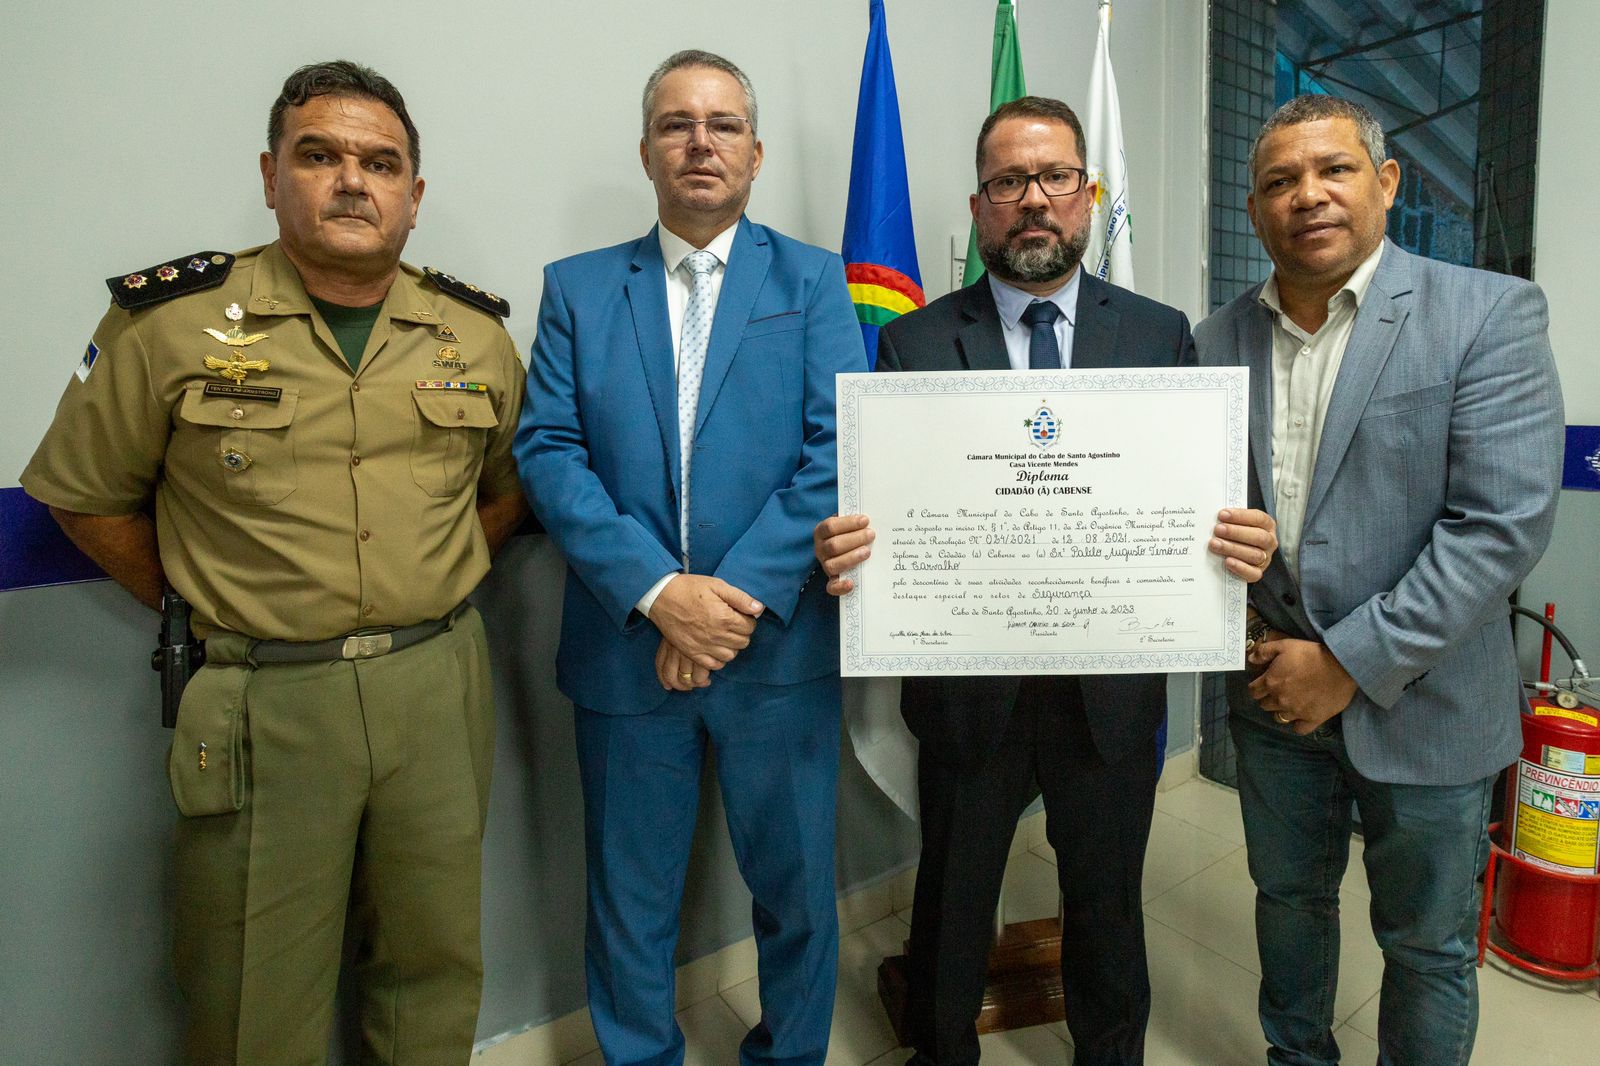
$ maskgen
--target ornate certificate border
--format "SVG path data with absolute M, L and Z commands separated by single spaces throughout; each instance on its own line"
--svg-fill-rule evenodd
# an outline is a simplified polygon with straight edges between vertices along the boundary
M 1227 437 L 1223 451 L 1225 499 L 1216 506 L 1246 506 L 1249 368 L 1226 367 L 1161 370 L 1111 370 L 991 372 L 871 373 L 837 375 L 839 514 L 858 513 L 863 456 L 859 443 L 863 402 L 869 396 L 983 393 L 1035 397 L 1043 390 L 1052 393 L 1126 392 L 1130 390 L 1223 394 Z M 1189 672 L 1242 669 L 1246 586 L 1242 581 L 1227 581 L 1224 593 L 1221 646 L 1203 650 L 1093 653 L 964 655 L 937 652 L 870 655 L 862 652 L 863 598 L 859 592 L 871 578 L 864 573 L 856 575 L 858 590 L 841 600 L 841 673 L 846 676 L 951 674 Z

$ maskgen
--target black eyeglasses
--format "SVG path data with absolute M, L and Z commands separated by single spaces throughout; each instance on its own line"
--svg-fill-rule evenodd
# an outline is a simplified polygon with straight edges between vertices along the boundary
M 992 204 L 1001 205 L 1019 202 L 1025 198 L 1029 184 L 1036 181 L 1045 196 L 1053 198 L 1075 194 L 1083 188 L 1087 172 L 1084 168 L 1053 168 L 1048 170 L 1030 174 L 1002 174 L 980 183 L 980 189 Z

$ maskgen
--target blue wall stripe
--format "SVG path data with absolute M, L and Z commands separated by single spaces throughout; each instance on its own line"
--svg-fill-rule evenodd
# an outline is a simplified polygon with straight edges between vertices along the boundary
M 1600 426 L 1588 425 L 1567 425 L 1566 430 L 1566 441 L 1563 483 L 1563 488 L 1596 491 L 1600 491 Z
M 68 541 L 44 506 L 31 498 L 19 487 L 0 489 L 0 591 L 106 579 L 105 573 Z M 1563 488 L 1600 492 L 1600 426 L 1567 425 Z M 536 524 L 526 523 L 519 533 L 539 531 Z
M 105 579 L 105 573 L 70 542 L 44 506 L 30 497 L 19 487 L 0 489 L 0 591 Z

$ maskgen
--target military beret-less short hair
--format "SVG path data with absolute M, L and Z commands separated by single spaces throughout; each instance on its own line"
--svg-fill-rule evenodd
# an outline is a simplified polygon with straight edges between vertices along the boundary
M 650 121 L 659 84 L 670 73 L 683 68 L 700 67 L 714 69 L 730 75 L 739 83 L 745 95 L 750 128 L 753 135 L 757 133 L 757 103 L 755 91 L 749 77 L 736 65 L 720 55 L 697 49 L 686 49 L 673 54 L 661 63 L 648 78 L 642 93 L 642 135 L 648 136 Z
M 988 116 L 980 128 L 976 149 L 976 173 L 981 180 L 986 152 L 986 141 L 995 126 L 1003 121 L 1014 118 L 1032 118 L 1059 122 L 1067 126 L 1074 134 L 1079 155 L 1087 166 L 1086 140 L 1082 125 L 1077 115 L 1068 105 L 1057 99 L 1035 96 L 1025 96 L 1003 104 Z
M 1354 101 L 1323 94 L 1305 94 L 1296 97 L 1279 107 L 1263 126 L 1250 145 L 1248 161 L 1252 187 L 1256 177 L 1259 148 L 1264 138 L 1276 130 L 1309 122 L 1338 118 L 1348 119 L 1353 123 L 1375 169 L 1380 168 L 1387 159 L 1386 141 L 1382 126 L 1369 110 Z
M 328 95 L 366 98 L 374 100 L 390 109 L 400 121 L 407 134 L 409 159 L 414 176 L 420 173 L 420 137 L 399 91 L 390 81 L 371 68 L 346 60 L 337 60 L 306 65 L 294 71 L 286 80 L 270 111 L 267 139 L 269 152 L 275 153 L 283 133 L 284 113 L 288 107 L 303 105 L 314 97 Z

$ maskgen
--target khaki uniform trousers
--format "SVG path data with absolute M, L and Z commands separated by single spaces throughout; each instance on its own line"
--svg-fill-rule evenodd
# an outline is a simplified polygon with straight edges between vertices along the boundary
M 182 1061 L 193 1066 L 295 1066 L 325 1062 L 347 912 L 360 924 L 356 968 L 363 1062 L 413 1066 L 464 1065 L 470 1056 L 481 989 L 480 912 L 481 843 L 492 766 L 493 714 L 491 683 L 482 620 L 469 606 L 447 631 L 408 648 L 368 660 L 251 666 L 248 637 L 224 633 L 207 639 L 208 662 L 184 693 L 169 768 L 181 813 L 176 835 L 175 968 L 188 1010 Z M 200 743 L 206 743 L 206 771 L 197 771 Z

